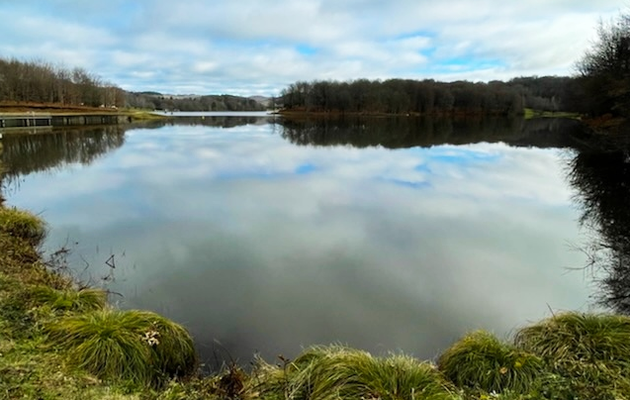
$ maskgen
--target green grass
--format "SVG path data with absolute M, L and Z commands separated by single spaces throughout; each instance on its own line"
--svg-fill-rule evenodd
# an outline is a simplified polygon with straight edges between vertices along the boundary
M 488 392 L 509 390 L 519 393 L 528 393 L 536 381 L 543 373 L 543 364 L 540 358 L 532 354 L 500 341 L 490 333 L 483 331 L 476 331 L 465 336 L 444 352 L 438 359 L 438 367 L 448 379 L 461 388 L 478 389 Z
M 570 312 L 559 314 L 520 330 L 515 337 L 515 342 L 518 347 L 536 354 L 545 360 L 547 368 L 556 380 L 562 382 L 563 390 L 569 393 L 578 393 L 581 398 L 629 398 L 630 392 L 630 317 L 611 314 L 587 314 Z M 541 385 L 543 392 L 549 385 L 549 380 Z M 627 397 L 618 397 L 624 392 Z
M 133 109 L 128 109 L 123 112 L 130 117 L 135 121 L 141 121 L 162 120 L 168 119 L 171 117 L 163 115 L 159 115 L 147 110 Z
M 601 364 L 630 371 L 630 321 L 630 317 L 611 314 L 597 314 L 563 313 L 522 329 L 518 332 L 515 338 L 516 345 L 525 350 L 536 354 L 551 362 L 576 362 L 596 364 Z
M 158 385 L 173 377 L 191 375 L 197 367 L 197 359 L 192 340 L 184 328 L 154 313 L 134 310 L 126 311 L 107 309 L 105 310 L 74 315 L 55 320 L 47 326 L 46 330 L 52 343 L 64 351 L 70 364 L 75 365 L 93 374 L 98 378 L 113 381 L 126 380 L 139 384 Z
M 36 286 L 31 291 L 34 302 L 38 305 L 50 307 L 53 311 L 80 312 L 85 312 L 101 310 L 107 305 L 107 291 L 96 288 L 86 288 L 78 290 L 69 288 L 62 290 L 55 289 L 48 286 Z
M 550 111 L 536 110 L 529 108 L 524 108 L 524 119 L 543 118 L 562 118 L 579 119 L 581 118 L 580 114 L 576 113 L 556 111 Z
M 306 399 L 330 400 L 335 399 L 412 399 L 445 400 L 458 399 L 453 387 L 446 382 L 434 365 L 401 355 L 394 355 L 387 357 L 375 357 L 366 352 L 339 346 L 314 347 L 304 352 L 293 361 L 281 367 L 259 366 L 256 373 L 264 377 L 260 386 L 261 395 L 271 398 Z
M 12 208 L 0 207 L 0 230 L 7 235 L 25 240 L 30 244 L 35 247 L 40 245 L 46 235 L 46 225 L 40 218 L 28 212 Z

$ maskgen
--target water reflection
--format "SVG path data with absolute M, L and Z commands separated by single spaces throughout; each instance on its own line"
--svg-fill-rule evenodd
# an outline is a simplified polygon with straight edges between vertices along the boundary
M 485 142 L 495 143 L 501 142 L 516 146 L 533 146 L 541 148 L 580 148 L 583 144 L 577 139 L 582 129 L 578 121 L 567 119 L 542 119 L 524 120 L 520 118 L 469 118 L 463 119 L 441 118 L 375 118 L 347 117 L 335 119 L 326 118 L 312 119 L 279 119 L 278 124 L 282 126 L 281 136 L 298 145 L 317 145 L 322 146 L 351 145 L 356 147 L 381 146 L 394 149 L 420 146 L 425 147 L 448 144 L 458 145 Z
M 124 129 L 122 125 L 111 125 L 113 126 L 86 128 L 66 129 L 37 134 L 6 134 L 2 140 L 3 150 L 0 154 L 0 161 L 5 167 L 8 179 L 57 168 L 70 163 L 77 163 L 88 165 L 105 153 L 121 147 L 124 143 Z
M 570 201 L 571 192 L 564 179 L 559 148 L 513 147 L 503 142 L 523 135 L 497 124 L 496 135 L 487 139 L 452 122 L 448 137 L 468 145 L 438 144 L 438 139 L 421 139 L 422 131 L 402 122 L 376 122 L 380 127 L 365 127 L 365 136 L 348 135 L 346 125 L 328 125 L 320 135 L 315 128 L 302 129 L 285 120 L 278 125 L 265 122 L 227 127 L 169 124 L 126 131 L 123 145 L 84 166 L 69 163 L 46 173 L 31 172 L 8 201 L 42 214 L 51 224 L 48 246 L 55 248 L 71 239 L 80 242 L 74 253 L 81 270 L 87 261 L 94 279 L 109 271 L 99 271 L 112 253 L 116 255 L 116 281 L 111 288 L 125 295 L 120 306 L 153 309 L 187 325 L 195 336 L 205 358 L 212 359 L 217 339 L 234 357 L 246 362 L 258 350 L 269 360 L 279 353 L 291 357 L 310 344 L 341 342 L 378 353 L 400 349 L 428 359 L 469 329 L 484 328 L 503 334 L 528 321 L 544 317 L 549 309 L 584 309 L 589 289 L 580 274 L 567 275 L 564 267 L 584 265 L 583 255 L 569 251 L 566 242 L 578 241 L 577 214 Z M 309 138 L 331 137 L 333 130 L 341 132 L 337 143 L 354 146 L 295 146 L 291 136 Z
M 590 255 L 590 265 L 599 278 L 600 285 L 597 297 L 605 305 L 621 313 L 630 314 L 630 208 L 630 161 L 626 153 L 620 149 L 616 151 L 594 152 L 584 152 L 576 155 L 571 161 L 569 175 L 571 184 L 577 189 L 576 199 L 582 208 L 581 222 L 590 229 L 593 234 L 592 240 L 583 248 Z

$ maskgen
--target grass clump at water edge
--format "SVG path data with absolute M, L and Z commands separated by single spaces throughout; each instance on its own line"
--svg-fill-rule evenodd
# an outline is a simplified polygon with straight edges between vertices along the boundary
M 60 290 L 52 288 L 48 286 L 36 286 L 31 292 L 35 303 L 41 305 L 50 307 L 53 311 L 76 312 L 85 312 L 101 310 L 105 308 L 107 304 L 107 293 L 105 290 L 96 288 L 85 288 L 77 290 L 71 288 Z
M 484 331 L 476 331 L 465 336 L 445 351 L 438 359 L 438 367 L 450 381 L 459 387 L 470 389 L 478 389 L 488 392 L 501 392 L 507 390 L 519 393 L 528 393 L 543 372 L 543 363 L 539 357 L 502 342 L 493 335 Z
M 522 329 L 516 335 L 515 342 L 521 348 L 534 353 L 552 362 L 578 362 L 601 363 L 626 369 L 630 366 L 630 317 L 611 314 L 595 314 L 563 313 Z
M 263 363 L 257 367 L 253 376 L 258 376 L 261 382 L 259 389 L 262 397 L 284 399 L 319 399 L 324 400 L 341 399 L 402 399 L 452 400 L 460 398 L 455 394 L 455 388 L 446 382 L 435 366 L 427 362 L 422 362 L 408 356 L 394 355 L 387 357 L 375 357 L 366 352 L 341 346 L 329 346 L 327 347 L 314 347 L 305 351 L 292 362 L 288 362 L 282 367 L 273 367 Z
M 541 391 L 547 391 L 550 385 L 562 384 L 564 392 L 571 393 L 580 398 L 615 399 L 630 399 L 630 317 L 612 314 L 589 314 L 570 312 L 559 314 L 520 330 L 514 339 L 517 346 L 541 357 L 545 362 L 550 374 L 541 386 Z
M 68 360 L 71 364 L 82 368 L 99 378 L 112 381 L 127 380 L 141 384 L 160 385 L 170 378 L 191 375 L 197 367 L 197 358 L 191 337 L 183 327 L 154 313 L 134 310 L 126 311 L 106 309 L 100 311 L 85 313 L 64 317 L 52 322 L 46 329 L 52 342 L 66 352 Z
M 46 235 L 46 226 L 42 219 L 26 211 L 22 211 L 15 208 L 6 208 L 0 206 L 0 230 L 4 234 L 15 238 L 19 238 L 25 240 L 34 247 L 39 246 L 42 242 Z

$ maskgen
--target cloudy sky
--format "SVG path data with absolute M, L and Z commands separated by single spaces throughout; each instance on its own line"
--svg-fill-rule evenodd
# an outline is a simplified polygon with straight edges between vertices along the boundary
M 0 56 L 25 60 L 39 59 L 68 67 L 82 67 L 127 90 L 138 91 L 151 90 L 176 94 L 202 94 L 277 95 L 282 88 L 297 80 L 329 79 L 346 80 L 360 78 L 381 79 L 394 78 L 483 81 L 533 75 L 565 75 L 574 73 L 573 66 L 593 41 L 598 21 L 612 18 L 627 7 L 626 0 L 524 0 L 520 1 L 488 0 L 237 0 L 107 0 L 0 0 Z

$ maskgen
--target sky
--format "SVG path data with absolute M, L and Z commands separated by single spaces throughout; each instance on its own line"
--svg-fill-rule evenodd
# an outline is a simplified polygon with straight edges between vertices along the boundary
M 608 21 L 627 9 L 626 0 L 532 0 L 513 1 L 497 0 L 231 0 L 0 0 L 0 57 L 43 61 L 69 68 L 80 67 L 128 91 L 154 91 L 173 94 L 223 94 L 276 96 L 284 88 L 298 80 L 319 80 L 386 79 L 390 78 L 482 81 L 505 80 L 520 76 L 572 75 L 575 64 L 595 40 L 598 21 Z

